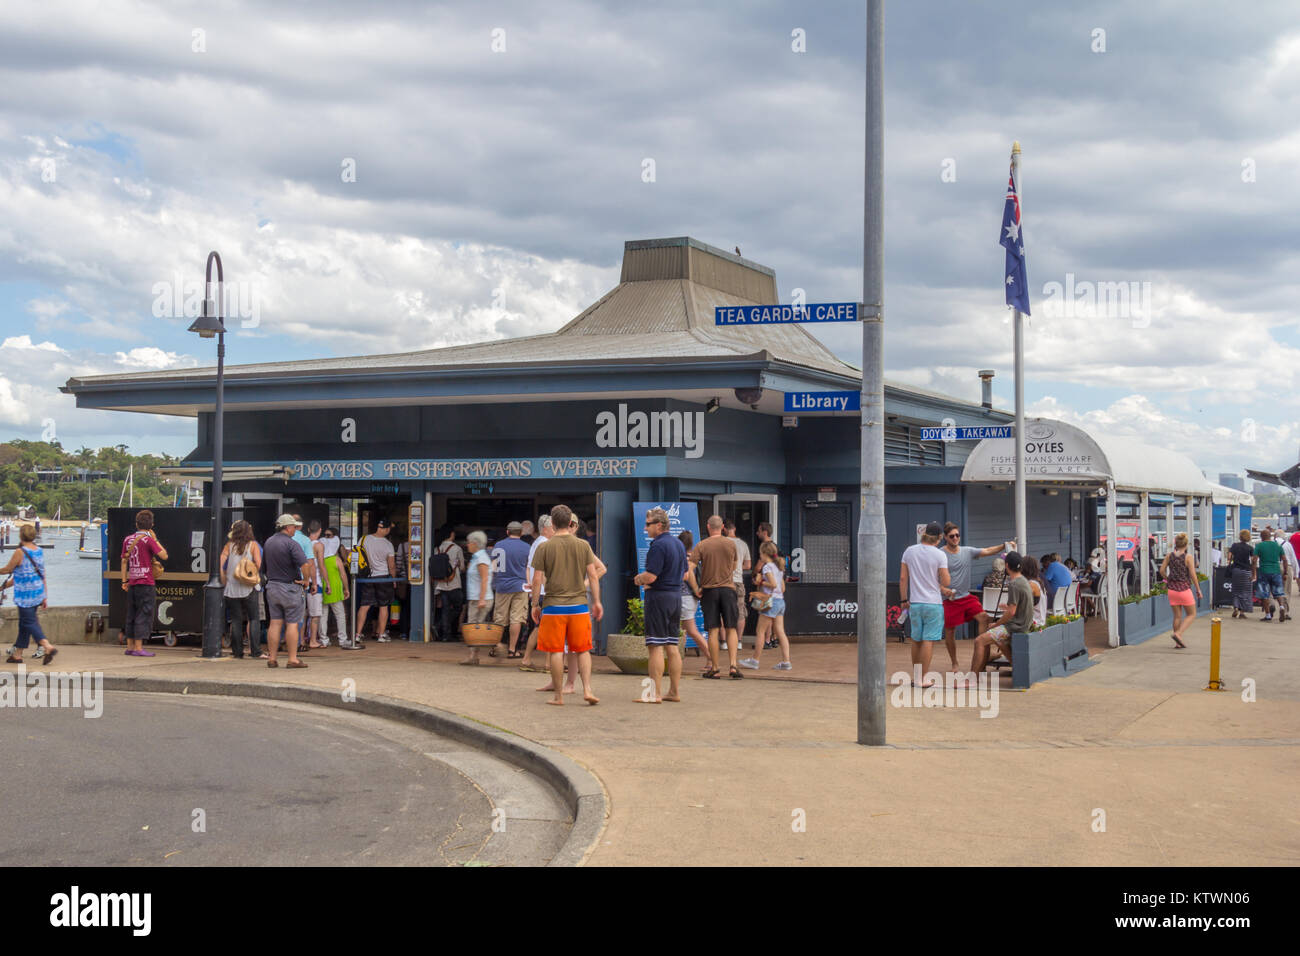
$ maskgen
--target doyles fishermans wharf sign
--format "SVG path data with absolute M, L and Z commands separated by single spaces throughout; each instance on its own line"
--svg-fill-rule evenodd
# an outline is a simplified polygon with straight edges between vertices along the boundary
M 298 480 L 372 480 L 393 479 L 426 480 L 446 479 L 459 480 L 575 478 L 582 477 L 664 477 L 667 463 L 661 458 L 609 457 L 469 459 L 432 460 L 300 461 L 285 464 L 290 478 Z
M 1079 429 L 1064 423 L 1040 420 L 1031 420 L 1026 423 L 1022 444 L 1025 478 L 1055 479 L 1062 478 L 1104 479 L 1108 477 L 1109 464 L 1095 441 Z M 1002 480 L 1016 476 L 1016 438 L 987 438 L 978 444 L 963 469 L 963 480 Z

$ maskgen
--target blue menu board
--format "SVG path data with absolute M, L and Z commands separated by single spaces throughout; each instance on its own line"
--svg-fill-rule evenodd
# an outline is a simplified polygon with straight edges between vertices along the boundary
M 669 533 L 676 537 L 683 531 L 690 531 L 698 545 L 700 538 L 700 530 L 698 518 L 698 505 L 694 502 L 633 502 L 633 526 L 636 530 L 637 538 L 637 546 L 638 572 L 644 571 L 646 558 L 651 540 L 645 529 L 645 518 L 648 511 L 656 507 L 663 508 L 669 516 Z M 700 634 L 705 634 L 702 610 L 696 607 L 696 625 Z M 693 640 L 687 637 L 688 646 L 694 646 Z

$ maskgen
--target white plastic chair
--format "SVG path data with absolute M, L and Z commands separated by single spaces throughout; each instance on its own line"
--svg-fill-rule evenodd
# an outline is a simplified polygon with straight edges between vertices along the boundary
M 1072 582 L 1065 590 L 1064 609 L 1066 614 L 1071 614 L 1078 613 L 1080 582 L 1076 580 Z
M 1103 619 L 1107 619 L 1107 602 L 1109 587 L 1109 575 L 1102 575 L 1100 593 L 1087 592 L 1078 595 L 1078 599 L 1085 603 L 1085 609 L 1090 606 L 1094 614 L 1099 612 Z
M 1001 596 L 1005 591 L 1005 587 L 999 588 L 983 587 L 982 608 L 988 614 L 997 614 Z
M 1048 614 L 1055 615 L 1064 615 L 1066 612 L 1066 597 L 1067 588 L 1063 587 L 1059 587 L 1054 591 Z

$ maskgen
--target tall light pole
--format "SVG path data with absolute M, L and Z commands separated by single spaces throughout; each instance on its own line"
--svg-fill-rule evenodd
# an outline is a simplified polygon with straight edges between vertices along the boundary
M 883 42 L 884 0 L 867 0 L 864 208 L 863 309 L 863 358 L 862 363 L 860 513 L 857 562 L 858 602 L 858 681 L 857 742 L 866 745 L 885 745 L 886 713 L 885 670 L 886 633 L 886 541 L 884 512 L 883 283 Z
M 224 279 L 220 256 L 214 251 L 209 254 L 206 267 L 204 296 L 201 316 L 187 329 L 203 338 L 217 338 L 217 370 L 213 441 L 212 516 L 208 551 L 209 579 L 204 589 L 204 619 L 201 659 L 220 659 L 225 620 L 223 593 L 219 567 L 220 553 L 223 451 L 224 379 L 224 335 L 226 330 L 223 323 Z M 211 297 L 212 274 L 214 262 L 217 274 L 217 299 Z

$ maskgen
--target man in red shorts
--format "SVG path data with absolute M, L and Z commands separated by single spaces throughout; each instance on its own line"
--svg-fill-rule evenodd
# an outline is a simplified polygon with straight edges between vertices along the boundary
M 573 533 L 571 508 L 558 504 L 551 512 L 553 535 L 537 548 L 532 561 L 534 572 L 531 591 L 532 619 L 538 625 L 537 649 L 547 654 L 554 696 L 546 703 L 563 706 L 564 655 L 566 651 L 576 654 L 586 702 L 593 706 L 600 701 L 591 691 L 592 614 L 598 622 L 604 616 L 600 600 L 598 562 L 587 540 Z M 587 603 L 588 585 L 592 596 L 590 609 Z
M 955 637 L 955 629 L 972 620 L 977 622 L 977 633 L 983 633 L 989 629 L 989 619 L 982 606 L 982 601 L 971 593 L 971 567 L 974 559 L 986 557 L 1004 551 L 1015 551 L 1015 541 L 1008 541 L 982 549 L 962 546 L 960 529 L 956 524 L 949 522 L 944 525 L 944 541 L 942 549 L 947 557 L 952 597 L 944 600 L 944 625 L 943 638 L 951 660 L 951 671 L 958 671 Z

